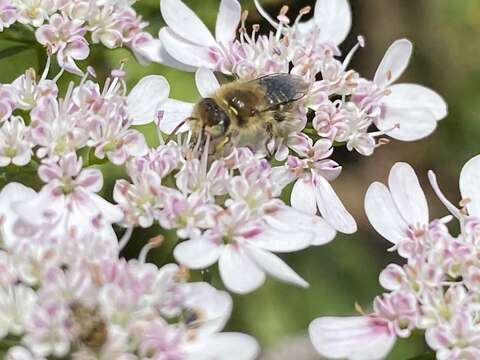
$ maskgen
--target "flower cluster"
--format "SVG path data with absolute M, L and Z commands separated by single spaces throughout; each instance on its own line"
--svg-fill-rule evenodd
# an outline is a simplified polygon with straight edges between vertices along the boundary
M 161 267 L 145 262 L 148 247 L 136 261 L 118 258 L 118 241 L 110 225 L 98 223 L 99 231 L 86 233 L 78 231 L 76 239 L 71 239 L 55 230 L 45 231 L 39 237 L 28 220 L 34 220 L 35 215 L 25 209 L 38 204 L 35 199 L 40 200 L 33 190 L 17 183 L 10 183 L 0 192 L 0 216 L 2 223 L 0 258 L 0 338 L 18 342 L 17 346 L 10 347 L 4 359 L 12 360 L 39 360 L 53 357 L 79 359 L 203 359 L 217 357 L 228 358 L 240 348 L 243 353 L 237 359 L 253 359 L 258 350 L 256 342 L 247 335 L 221 332 L 232 310 L 232 300 L 228 294 L 202 282 L 188 282 L 188 271 L 172 263 Z M 82 200 L 96 201 L 85 187 L 96 185 L 93 174 L 78 175 L 74 186 L 78 188 L 68 196 L 69 207 L 86 209 L 94 203 L 73 203 Z M 52 175 L 57 169 L 50 167 L 41 170 L 45 176 Z M 78 220 L 87 213 L 69 216 Z M 53 187 L 41 191 L 56 192 Z M 42 211 L 53 210 L 58 203 Z M 66 227 L 68 219 L 62 219 Z
M 111 49 L 124 46 L 130 48 L 140 60 L 147 61 L 145 54 L 156 44 L 151 35 L 143 30 L 148 24 L 141 19 L 132 7 L 134 1 L 116 1 L 108 0 L 104 1 L 86 0 L 1 0 L 0 5 L 0 32 L 16 23 L 34 32 L 35 37 L 39 44 L 46 48 L 48 55 L 55 55 L 59 66 L 69 72 L 80 74 L 82 73 L 75 61 L 87 59 L 90 51 L 88 43 L 95 44 L 99 43 Z
M 413 46 L 408 40 L 397 40 L 388 50 L 371 82 L 347 67 L 354 52 L 365 44 L 362 36 L 353 50 L 341 60 L 339 46 L 350 30 L 351 14 L 347 0 L 318 0 L 313 19 L 302 21 L 311 9 L 305 8 L 291 25 L 285 6 L 275 20 L 255 1 L 258 10 L 275 29 L 264 35 L 256 24 L 250 34 L 246 28 L 247 15 L 236 0 L 221 0 L 215 37 L 188 7 L 179 0 L 161 0 L 160 7 L 166 24 L 156 40 L 142 30 L 146 25 L 131 7 L 135 1 L 51 0 L 0 0 L 0 29 L 25 25 L 34 29 L 37 41 L 48 49 L 48 62 L 40 77 L 31 68 L 10 84 L 0 84 L 0 179 L 8 184 L 0 191 L 0 337 L 8 346 L 7 360 L 60 358 L 87 359 L 255 359 L 258 343 L 247 335 L 221 332 L 233 308 L 229 295 L 203 282 L 187 282 L 190 271 L 208 269 L 218 262 L 220 278 L 227 290 L 244 295 L 263 285 L 267 275 L 305 288 L 309 284 L 277 255 L 329 243 L 338 232 L 349 234 L 356 231 L 356 223 L 331 186 L 343 169 L 332 157 L 336 145 L 368 155 L 387 141 L 381 135 L 409 141 L 429 135 L 448 111 L 441 96 L 419 85 L 393 84 L 406 69 Z M 149 75 L 128 92 L 123 65 L 100 85 L 91 67 L 82 72 L 75 62 L 89 56 L 88 32 L 91 43 L 100 43 L 109 48 L 129 46 L 141 61 L 156 61 L 196 73 L 196 85 L 202 98 L 212 97 L 222 86 L 213 72 L 221 72 L 247 82 L 266 75 L 287 73 L 307 90 L 293 100 L 284 127 L 261 145 L 232 143 L 221 150 L 207 131 L 197 132 L 188 120 L 196 110 L 195 105 L 169 98 L 170 86 L 161 75 Z M 136 260 L 123 259 L 120 253 L 137 227 L 148 228 L 155 226 L 172 239 L 175 264 L 160 266 L 145 262 L 149 250 L 162 244 L 163 234 L 147 242 Z M 391 325 L 396 316 L 386 312 L 404 311 L 409 321 L 399 320 L 396 335 L 404 336 L 416 319 L 407 290 L 377 300 L 376 328 L 393 344 Z M 446 237 L 445 222 L 405 222 L 406 239 L 397 247 L 405 257 L 416 257 L 419 237 Z M 99 163 L 119 167 L 125 176 L 114 179 L 113 198 L 102 193 L 104 178 Z M 135 125 L 142 125 L 154 122 L 159 141 L 153 147 Z M 65 70 L 81 76 L 63 94 L 56 85 Z M 54 78 L 49 77 L 50 61 L 54 54 L 62 70 Z M 34 190 L 14 181 L 29 176 L 38 187 Z M 397 196 L 412 200 L 409 192 Z M 449 249 L 461 258 L 462 250 Z M 398 177 L 399 187 L 405 179 L 401 173 Z
M 434 173 L 430 171 L 429 178 L 434 190 L 452 215 L 430 221 L 426 199 L 412 168 L 404 163 L 394 164 L 388 179 L 388 188 L 380 183 L 373 183 L 366 194 L 365 209 L 371 224 L 381 235 L 393 244 L 393 248 L 406 262 L 403 266 L 391 263 L 380 273 L 379 282 L 388 292 L 376 297 L 373 303 L 373 313 L 359 317 L 326 317 L 315 320 L 310 327 L 310 333 L 313 344 L 321 354 L 330 358 L 369 359 L 382 359 L 390 351 L 397 337 L 406 338 L 416 329 L 425 331 L 425 340 L 439 360 L 466 359 L 476 359 L 480 357 L 480 345 L 478 336 L 480 329 L 478 314 L 480 281 L 479 245 L 480 223 L 480 200 L 477 183 L 480 172 L 480 156 L 476 156 L 465 164 L 460 175 L 461 209 L 447 200 L 440 190 Z M 446 226 L 455 217 L 460 225 L 460 234 L 452 235 Z
M 305 22 L 301 19 L 311 10 L 305 7 L 292 24 L 287 16 L 288 7 L 283 7 L 275 21 L 255 0 L 258 11 L 277 29 L 263 36 L 257 24 L 249 35 L 245 23 L 248 13 L 242 13 L 237 0 L 222 0 L 216 24 L 216 37 L 212 35 L 203 23 L 179 0 L 161 0 L 161 11 L 167 25 L 159 33 L 162 49 L 158 57 L 165 64 L 187 70 L 205 68 L 233 75 L 243 79 L 251 79 L 274 73 L 290 73 L 303 78 L 310 86 L 310 91 L 303 101 L 305 108 L 314 112 L 313 121 L 307 122 L 307 110 L 300 116 L 298 126 L 281 138 L 272 140 L 271 151 L 281 160 L 287 156 L 291 136 L 307 131 L 315 137 L 345 144 L 349 151 L 354 150 L 365 156 L 371 155 L 376 147 L 388 141 L 380 137 L 385 135 L 404 141 L 418 140 L 433 132 L 438 121 L 447 115 L 446 105 L 441 97 L 430 89 L 414 84 L 395 84 L 407 67 L 412 51 L 412 43 L 405 39 L 395 41 L 387 51 L 371 81 L 349 67 L 349 62 L 358 48 L 366 46 L 363 37 L 358 37 L 358 43 L 341 62 L 339 45 L 348 34 L 351 24 L 351 14 L 347 0 L 317 1 L 313 19 Z M 199 84 L 205 90 L 202 95 L 210 95 L 215 87 Z M 239 37 L 235 36 L 238 25 Z M 371 131 L 373 125 L 379 130 Z

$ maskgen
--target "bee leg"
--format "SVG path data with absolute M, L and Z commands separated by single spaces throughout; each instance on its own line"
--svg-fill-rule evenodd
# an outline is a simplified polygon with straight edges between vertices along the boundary
M 222 141 L 215 146 L 214 152 L 216 153 L 223 152 L 224 149 L 227 144 L 230 143 L 231 139 L 231 138 L 228 134 Z
M 273 154 L 268 147 L 268 145 L 270 142 L 274 137 L 273 127 L 272 123 L 268 122 L 267 122 L 265 126 L 265 130 L 267 134 L 268 135 L 266 140 L 265 141 L 265 147 L 267 154 L 268 157 L 272 157 L 273 155 Z

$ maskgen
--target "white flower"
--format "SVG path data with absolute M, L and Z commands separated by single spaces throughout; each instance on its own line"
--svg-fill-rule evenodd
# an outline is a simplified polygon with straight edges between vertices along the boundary
M 405 141 L 411 141 L 423 138 L 431 134 L 436 127 L 437 122 L 447 116 L 447 106 L 442 97 L 432 90 L 418 84 L 398 84 L 392 85 L 403 73 L 407 67 L 412 53 L 412 43 L 408 40 L 402 39 L 396 41 L 389 47 L 376 72 L 373 81 L 378 87 L 379 91 L 383 91 L 386 96 L 381 99 L 383 113 L 381 117 L 374 122 L 376 126 L 393 138 Z
M 23 201 L 27 201 L 33 198 L 36 194 L 34 190 L 19 183 L 11 182 L 2 189 L 0 193 L 0 247 L 9 249 L 16 241 L 17 237 L 14 232 L 14 225 L 19 217 L 14 211 L 13 208 L 16 203 Z
M 217 225 L 212 230 L 208 230 L 201 235 L 181 243 L 174 249 L 174 255 L 178 262 L 187 266 L 192 269 L 203 269 L 218 261 L 220 274 L 223 282 L 228 289 L 234 292 L 242 294 L 248 293 L 260 287 L 265 282 L 265 272 L 283 281 L 307 288 L 309 284 L 297 274 L 281 259 L 269 251 L 278 245 L 277 238 L 267 231 L 263 225 L 249 220 L 248 210 L 242 205 L 235 205 L 217 215 Z M 303 236 L 298 236 L 298 242 L 297 239 L 283 245 L 282 252 L 294 251 L 305 246 Z M 311 240 L 311 235 L 307 243 Z
M 24 321 L 35 305 L 37 300 L 37 295 L 34 290 L 21 284 L 5 287 L 0 285 L 0 340 L 10 333 L 14 335 L 21 335 L 24 330 Z
M 411 166 L 405 163 L 396 163 L 391 169 L 388 180 L 389 188 L 378 182 L 371 184 L 367 191 L 365 198 L 365 211 L 370 222 L 377 232 L 395 245 L 407 244 L 418 236 L 422 236 L 427 229 L 429 222 L 429 215 L 427 202 L 414 171 Z M 412 249 L 405 249 L 405 251 L 412 251 Z
M 11 163 L 18 166 L 22 166 L 26 165 L 30 162 L 32 153 L 32 144 L 29 139 L 28 127 L 26 127 L 22 118 L 15 116 L 4 122 L 0 130 L 0 167 L 7 166 Z
M 229 50 L 236 36 L 236 32 L 241 16 L 241 7 L 237 0 L 222 0 L 217 18 L 214 38 L 203 22 L 181 0 L 161 0 L 160 6 L 162 15 L 168 27 L 160 29 L 159 37 L 164 49 L 168 53 L 169 57 L 165 57 L 164 62 L 167 65 L 188 70 L 194 70 L 200 67 L 225 71 L 228 67 Z M 171 57 L 176 61 L 171 61 Z

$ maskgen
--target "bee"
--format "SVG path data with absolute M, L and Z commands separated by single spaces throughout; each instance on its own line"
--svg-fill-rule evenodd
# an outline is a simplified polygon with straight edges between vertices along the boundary
M 214 153 L 221 152 L 227 144 L 238 146 L 248 146 L 256 150 L 263 147 L 269 153 L 267 146 L 268 142 L 275 137 L 287 135 L 295 129 L 295 119 L 298 119 L 298 102 L 306 96 L 309 90 L 309 84 L 299 76 L 283 73 L 279 73 L 261 77 L 253 80 L 239 80 L 223 85 L 209 97 L 201 99 L 194 107 L 191 117 L 187 119 L 191 129 L 193 139 L 202 139 L 203 146 L 208 135 L 214 146 Z
M 69 306 L 72 313 L 73 321 L 73 331 L 76 339 L 80 344 L 85 346 L 92 350 L 98 351 L 106 342 L 108 337 L 108 332 L 106 323 L 102 318 L 97 308 L 92 308 L 75 301 Z

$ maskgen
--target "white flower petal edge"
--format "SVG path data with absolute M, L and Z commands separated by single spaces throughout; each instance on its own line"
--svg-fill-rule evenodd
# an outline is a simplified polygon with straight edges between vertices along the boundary
M 245 294 L 251 292 L 261 286 L 265 281 L 266 276 L 264 272 L 245 252 L 244 247 L 236 247 L 233 245 L 227 245 L 222 251 L 219 260 L 219 271 L 223 282 L 227 289 L 239 294 Z
M 0 192 L 0 244 L 3 242 L 5 246 L 9 247 L 14 243 L 16 237 L 13 231 L 14 222 L 19 218 L 15 213 L 12 207 L 15 203 L 29 200 L 35 197 L 36 193 L 34 190 L 19 183 L 12 182 L 6 185 Z
M 346 234 L 351 234 L 357 231 L 357 226 L 355 221 L 351 214 L 347 211 L 330 184 L 326 179 L 319 175 L 316 179 L 316 191 L 315 195 L 318 208 L 323 218 L 333 226 L 337 230 Z
M 480 155 L 477 155 L 468 161 L 463 167 L 461 171 L 459 183 L 460 189 L 461 194 L 463 199 L 470 199 L 466 206 L 470 215 L 480 217 L 480 189 L 479 185 L 480 171 Z
M 408 66 L 412 54 L 413 46 L 409 40 L 405 39 L 399 39 L 394 42 L 387 50 L 379 66 L 378 67 L 373 80 L 380 88 L 385 88 L 396 81 L 403 73 Z
M 133 125 L 142 125 L 152 122 L 155 118 L 157 110 L 161 102 L 167 99 L 170 91 L 170 87 L 167 81 L 163 76 L 155 75 L 151 75 L 143 78 L 139 81 L 131 91 L 128 97 L 128 107 L 129 115 L 133 120 Z
M 377 182 L 370 184 L 365 197 L 365 211 L 369 221 L 375 229 L 380 235 L 394 244 L 397 244 L 403 237 L 403 231 L 407 226 L 404 219 L 401 216 L 394 202 L 391 194 L 387 187 L 384 184 Z
M 159 124 L 159 127 L 161 131 L 167 134 L 171 134 L 176 128 L 190 116 L 193 110 L 194 104 L 181 101 L 173 99 L 168 99 L 162 103 L 159 109 L 163 112 L 163 116 Z M 187 124 L 185 124 L 179 128 L 177 132 L 179 133 L 183 132 L 188 131 L 189 128 Z
M 175 59 L 185 65 L 193 71 L 199 67 L 214 67 L 215 63 L 210 57 L 210 51 L 208 47 L 188 42 L 167 27 L 163 27 L 159 33 L 159 38 L 168 54 Z
M 341 44 L 345 39 L 350 31 L 352 20 L 352 16 L 350 6 L 348 0 L 318 0 L 315 5 L 314 20 L 316 24 L 320 29 L 320 32 L 318 40 L 320 42 L 332 43 L 335 45 Z
M 240 22 L 241 16 L 241 7 L 238 1 L 234 0 L 222 0 L 220 6 L 217 18 L 215 32 L 215 36 L 217 41 L 222 44 L 226 45 L 235 38 L 237 29 Z
M 188 350 L 188 360 L 194 360 L 228 359 L 231 360 L 252 360 L 256 359 L 260 351 L 259 345 L 253 337 L 240 333 L 229 332 L 225 333 L 219 333 L 210 335 L 208 338 L 191 346 Z
M 383 359 L 388 353 L 394 345 L 396 338 L 391 333 L 386 322 L 370 317 L 322 317 L 313 321 L 309 327 L 309 333 L 312 343 L 317 351 L 323 356 L 333 359 L 366 360 L 376 360 Z
M 210 46 L 215 46 L 216 42 L 208 29 L 205 25 L 189 7 L 179 0 L 160 0 L 160 7 L 163 18 L 168 26 L 172 29 L 172 31 L 181 37 L 188 40 L 194 44 Z M 188 27 L 183 25 L 188 24 Z
M 306 288 L 310 285 L 302 278 L 282 260 L 277 256 L 267 251 L 257 248 L 253 246 L 248 246 L 244 249 L 256 263 L 257 265 L 270 275 L 282 281 Z
M 199 237 L 200 238 L 185 241 L 178 244 L 174 250 L 174 256 L 177 261 L 191 269 L 203 269 L 212 265 L 219 259 L 222 248 L 205 238 Z
M 400 162 L 394 165 L 389 173 L 388 182 L 391 193 L 395 203 L 400 213 L 408 224 L 415 224 L 419 222 L 422 224 L 427 224 L 429 220 L 428 206 L 426 198 L 414 170 L 409 164 Z
M 209 69 L 204 67 L 200 67 L 195 74 L 195 80 L 197 88 L 201 96 L 205 98 L 210 97 L 214 92 L 220 88 L 220 84 L 215 76 L 214 72 Z

